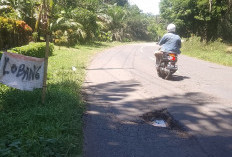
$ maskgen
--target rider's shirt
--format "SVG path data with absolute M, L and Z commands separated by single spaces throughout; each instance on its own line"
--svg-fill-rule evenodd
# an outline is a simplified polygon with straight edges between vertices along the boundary
M 166 33 L 162 38 L 159 43 L 159 44 L 161 47 L 161 51 L 166 52 L 174 52 L 178 54 L 182 53 L 181 52 L 180 50 L 181 46 L 181 40 L 180 36 L 173 33 Z

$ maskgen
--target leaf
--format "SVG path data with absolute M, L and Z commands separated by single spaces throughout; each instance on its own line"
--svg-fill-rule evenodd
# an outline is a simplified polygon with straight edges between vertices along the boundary
M 62 19 L 63 21 L 64 17 L 59 17 L 61 18 L 58 18 L 56 22 L 58 24 Z
M 51 9 L 54 3 L 53 0 L 49 0 L 49 5 Z

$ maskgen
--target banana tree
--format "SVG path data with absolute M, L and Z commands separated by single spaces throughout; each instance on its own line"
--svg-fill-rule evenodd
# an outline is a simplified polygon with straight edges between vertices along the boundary
M 51 28 L 53 35 L 55 44 L 60 45 L 68 46 L 75 45 L 78 41 L 83 40 L 85 40 L 87 36 L 87 33 L 84 28 L 83 24 L 73 17 L 72 14 L 75 14 L 72 9 L 69 10 L 65 9 L 67 10 L 62 10 L 58 15 L 57 13 L 56 17 L 51 24 Z
M 40 40 L 40 36 L 42 32 L 45 36 L 50 30 L 50 20 L 51 14 L 53 7 L 53 0 L 40 0 L 40 4 L 38 8 L 37 19 L 35 25 L 35 29 L 33 35 L 34 35 L 34 39 Z

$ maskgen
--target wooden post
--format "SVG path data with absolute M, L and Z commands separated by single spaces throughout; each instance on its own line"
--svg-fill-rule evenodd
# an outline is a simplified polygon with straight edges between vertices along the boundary
M 42 98 L 42 102 L 44 105 L 45 101 L 47 86 L 47 74 L 48 64 L 49 48 L 49 39 L 50 41 L 49 36 L 49 16 L 48 18 L 49 10 L 49 1 L 43 0 L 43 8 L 42 8 L 44 11 L 44 18 L 43 16 L 44 23 L 46 26 L 46 48 L 45 53 L 44 68 L 44 74 L 43 83 Z
M 42 102 L 44 105 L 45 101 L 46 92 L 47 86 L 47 82 L 46 84 L 47 80 L 47 71 L 48 63 L 49 49 L 49 36 L 47 33 L 46 38 L 46 49 L 45 54 L 44 69 L 44 73 L 43 82 L 42 97 Z

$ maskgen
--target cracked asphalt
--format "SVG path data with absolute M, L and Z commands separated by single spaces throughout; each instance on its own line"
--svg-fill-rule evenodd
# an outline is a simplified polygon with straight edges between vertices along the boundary
M 164 80 L 158 77 L 155 70 L 155 62 L 153 53 L 157 48 L 156 43 L 142 43 L 119 46 L 104 51 L 95 56 L 87 70 L 87 74 L 84 86 L 84 90 L 88 104 L 84 119 L 84 156 L 87 157 L 232 157 L 232 151 L 232 87 L 231 83 L 232 77 L 232 68 L 211 63 L 180 55 L 178 63 L 179 69 L 171 80 Z M 176 121 L 182 125 L 189 136 L 181 136 L 178 130 L 173 130 L 169 128 L 165 128 L 155 127 L 144 121 L 141 116 L 146 113 L 161 109 L 166 109 Z

